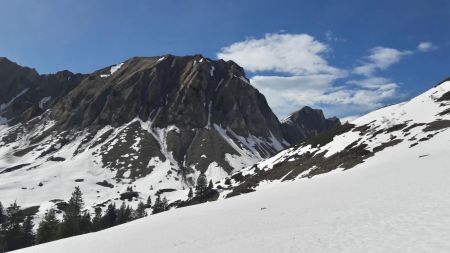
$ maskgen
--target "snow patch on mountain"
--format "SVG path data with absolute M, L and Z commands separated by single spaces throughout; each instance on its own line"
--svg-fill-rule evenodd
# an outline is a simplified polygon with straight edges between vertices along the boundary
M 120 63 L 116 65 L 115 65 L 110 68 L 110 73 L 108 74 L 101 74 L 100 77 L 102 78 L 106 78 L 111 76 L 121 68 L 124 64 L 125 63 Z
M 38 105 L 40 109 L 44 110 L 45 105 L 51 100 L 51 96 L 48 96 L 43 98 L 39 101 Z
M 208 167 L 208 168 L 205 173 L 206 177 L 214 182 L 215 182 L 224 178 L 229 174 L 221 167 L 216 163 L 218 162 L 212 162 Z

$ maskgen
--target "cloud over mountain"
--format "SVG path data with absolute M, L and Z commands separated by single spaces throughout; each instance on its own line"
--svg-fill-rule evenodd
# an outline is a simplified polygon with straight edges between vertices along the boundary
M 235 61 L 251 73 L 251 82 L 264 94 L 276 114 L 280 117 L 284 117 L 299 107 L 307 105 L 323 108 L 327 114 L 344 117 L 357 115 L 382 106 L 389 100 L 398 97 L 399 84 L 389 78 L 381 76 L 378 72 L 386 70 L 395 64 L 418 51 L 427 52 L 436 47 L 430 42 L 423 42 L 418 45 L 417 50 L 404 50 L 380 46 L 369 49 L 367 55 L 355 60 L 357 63 L 355 67 L 337 67 L 330 63 L 329 58 L 333 50 L 331 46 L 308 34 L 270 33 L 261 38 L 248 38 L 223 48 L 216 54 L 218 58 Z

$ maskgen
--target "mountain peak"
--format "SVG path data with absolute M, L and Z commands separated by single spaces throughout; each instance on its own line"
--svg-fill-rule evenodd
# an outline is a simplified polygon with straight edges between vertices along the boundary
M 296 143 L 300 141 L 316 135 L 319 133 L 327 131 L 335 127 L 340 125 L 339 119 L 335 117 L 329 118 L 325 118 L 322 110 L 318 109 L 314 109 L 308 106 L 306 106 L 293 113 L 286 118 L 282 120 L 282 127 L 284 135 L 287 141 L 291 143 Z
M 164 55 L 152 57 L 133 57 L 121 63 L 112 65 L 85 75 L 64 71 L 54 74 L 33 76 L 24 88 L 16 90 L 0 101 L 4 110 L 0 112 L 1 120 L 9 125 L 0 127 L 0 142 L 5 148 L 0 150 L 0 156 L 14 158 L 0 165 L 0 184 L 5 183 L 3 173 L 13 178 L 10 182 L 19 181 L 27 185 L 40 185 L 34 180 L 43 180 L 48 187 L 61 189 L 57 195 L 35 201 L 43 201 L 65 197 L 60 195 L 69 194 L 75 184 L 83 186 L 90 208 L 114 199 L 124 185 L 134 184 L 143 195 L 155 197 L 158 190 L 167 189 L 181 192 L 194 186 L 199 173 L 203 173 L 214 182 L 272 155 L 291 144 L 286 140 L 300 140 L 324 130 L 310 128 L 303 114 L 324 119 L 323 112 L 304 108 L 296 125 L 289 125 L 288 133 L 268 105 L 264 96 L 250 84 L 242 67 L 232 61 L 212 60 L 199 55 L 183 56 Z M 18 75 L 9 84 L 17 88 L 22 83 L 24 76 Z M 25 193 L 19 187 L 7 186 L 12 189 L 11 196 Z M 0 76 L 0 85 L 4 85 L 10 76 Z M 31 190 L 25 194 L 41 197 L 34 194 L 40 190 Z M 60 176 L 62 166 L 67 174 Z M 101 185 L 113 185 L 106 189 Z M 35 177 L 35 172 L 42 176 Z

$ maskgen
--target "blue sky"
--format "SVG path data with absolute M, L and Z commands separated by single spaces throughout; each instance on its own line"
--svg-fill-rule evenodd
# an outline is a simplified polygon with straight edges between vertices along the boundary
M 450 75 L 450 30 L 446 27 L 450 22 L 450 1 L 433 0 L 375 1 L 321 1 L 211 0 L 134 1 L 96 0 L 39 0 L 0 0 L 0 55 L 24 65 L 36 68 L 41 74 L 66 69 L 76 72 L 87 72 L 120 62 L 133 56 L 149 56 L 169 53 L 179 55 L 200 53 L 211 58 L 221 57 L 234 60 L 244 67 L 253 84 L 267 97 L 269 103 L 280 118 L 305 105 L 323 108 L 327 116 L 335 115 L 342 117 L 360 115 L 381 106 L 404 100 L 418 94 Z

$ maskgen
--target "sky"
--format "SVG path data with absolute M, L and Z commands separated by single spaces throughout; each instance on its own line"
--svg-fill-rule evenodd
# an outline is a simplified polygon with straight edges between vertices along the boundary
M 323 109 L 326 116 L 337 116 L 344 120 L 349 120 L 380 107 L 406 100 L 428 89 L 450 75 L 450 31 L 447 27 L 450 22 L 450 1 L 436 0 L 370 1 L 350 0 L 332 1 L 318 0 L 310 1 L 294 0 L 290 1 L 276 0 L 164 0 L 159 1 L 143 0 L 124 1 L 108 0 L 0 0 L 0 56 L 5 56 L 21 65 L 32 67 L 43 73 L 51 73 L 65 69 L 75 72 L 88 73 L 100 68 L 118 63 L 134 56 L 152 56 L 168 54 L 182 55 L 201 54 L 212 59 L 221 58 L 234 61 L 243 66 L 251 83 L 265 95 L 269 104 L 278 117 L 282 118 L 304 106 Z

